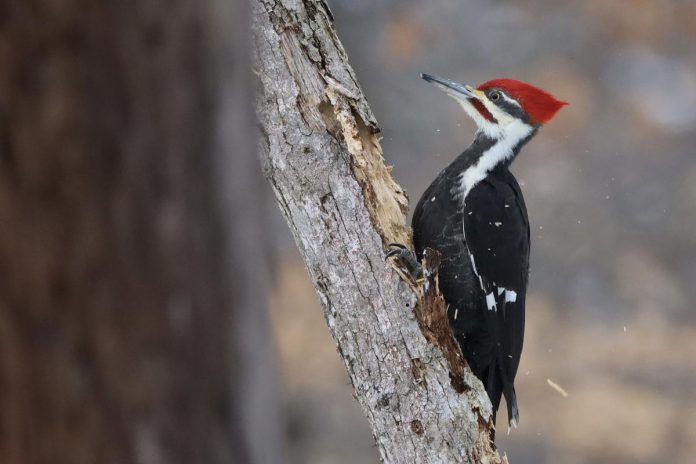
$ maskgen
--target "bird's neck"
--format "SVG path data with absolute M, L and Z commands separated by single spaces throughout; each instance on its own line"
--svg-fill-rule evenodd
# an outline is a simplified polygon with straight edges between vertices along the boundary
M 534 135 L 537 129 L 520 121 L 514 121 L 493 136 L 482 131 L 477 132 L 474 142 L 450 165 L 455 169 L 459 182 L 458 190 L 463 199 L 475 185 L 487 177 L 490 173 L 499 168 L 509 166 L 518 154 L 521 149 Z

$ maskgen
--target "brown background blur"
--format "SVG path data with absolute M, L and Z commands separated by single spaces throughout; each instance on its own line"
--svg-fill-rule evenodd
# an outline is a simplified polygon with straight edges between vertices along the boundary
M 329 2 L 355 71 L 382 128 L 386 162 L 394 165 L 394 176 L 415 201 L 438 172 L 470 143 L 475 127 L 451 99 L 418 78 L 424 71 L 474 85 L 495 77 L 512 77 L 530 82 L 571 103 L 523 151 L 513 167 L 525 193 L 532 225 L 532 264 L 525 346 L 517 382 L 522 424 L 508 436 L 499 433 L 499 446 L 516 463 L 691 463 L 696 452 L 696 323 L 692 304 L 696 295 L 696 169 L 696 1 L 604 1 L 562 2 L 546 0 L 507 2 L 433 0 L 426 2 L 385 0 L 334 0 Z M 280 214 L 276 213 L 273 231 L 278 259 L 270 309 L 281 366 L 289 458 L 292 463 L 378 463 L 368 424 L 354 399 L 311 285 Z M 566 398 L 547 384 L 548 378 L 568 391 Z

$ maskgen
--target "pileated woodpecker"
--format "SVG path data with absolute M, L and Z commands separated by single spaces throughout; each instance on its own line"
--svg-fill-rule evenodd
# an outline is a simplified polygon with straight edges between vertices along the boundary
M 528 279 L 530 240 L 529 224 L 523 195 L 515 178 L 508 168 L 524 144 L 567 103 L 558 100 L 543 90 L 526 83 L 511 79 L 494 79 L 474 88 L 450 80 L 423 74 L 423 79 L 436 85 L 457 101 L 479 127 L 473 143 L 438 175 L 419 200 L 412 219 L 414 247 L 418 258 L 428 246 L 440 253 L 439 283 L 445 301 L 448 305 L 448 317 L 455 336 L 472 371 L 482 382 L 493 405 L 494 420 L 503 394 L 506 398 L 509 426 L 516 426 L 519 418 L 514 382 L 522 350 L 525 314 L 525 299 Z M 388 254 L 410 259 L 412 266 L 418 267 L 411 253 L 400 246 Z

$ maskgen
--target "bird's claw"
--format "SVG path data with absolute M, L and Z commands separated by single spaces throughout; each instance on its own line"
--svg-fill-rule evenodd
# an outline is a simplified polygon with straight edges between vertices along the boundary
M 392 258 L 403 272 L 407 274 L 415 281 L 419 279 L 422 275 L 422 267 L 416 258 L 415 254 L 407 247 L 400 243 L 390 243 L 386 246 L 391 249 L 385 254 L 385 260 Z
M 395 248 L 388 251 L 385 257 L 385 260 L 393 256 L 395 256 L 401 254 L 405 252 L 410 253 L 412 254 L 408 248 L 404 245 L 400 243 L 389 243 L 386 248 Z

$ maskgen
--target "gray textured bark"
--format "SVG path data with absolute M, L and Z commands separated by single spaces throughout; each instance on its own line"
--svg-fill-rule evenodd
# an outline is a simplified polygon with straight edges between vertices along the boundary
M 322 0 L 253 1 L 253 28 L 255 32 L 256 68 L 262 87 L 256 104 L 264 136 L 261 155 L 263 168 L 300 249 L 323 306 L 325 317 L 354 387 L 355 393 L 367 416 L 383 460 L 390 463 L 501 462 L 501 458 L 489 446 L 491 406 L 479 381 L 461 363 L 461 359 L 451 349 L 451 333 L 443 322 L 442 306 L 418 285 L 415 293 L 384 260 L 384 244 L 393 241 L 410 242 L 405 220 L 408 203 L 404 192 L 392 179 L 383 161 L 376 124 L 333 28 L 331 14 Z M 421 307 L 414 311 L 417 300 Z
M 247 42 L 230 36 L 230 31 L 246 31 L 248 15 L 239 16 L 240 0 L 128 0 L 70 1 L 23 0 L 4 3 L 0 10 L 0 304 L 0 461 L 4 464 L 37 463 L 64 464 L 281 462 L 274 397 L 261 394 L 270 390 L 267 334 L 263 326 L 265 266 L 260 258 L 264 225 L 258 214 L 250 215 L 247 202 L 262 189 L 249 115 L 235 106 L 249 94 Z M 262 337 L 230 343 L 239 324 Z M 247 400 L 253 393 L 268 406 L 252 412 Z

